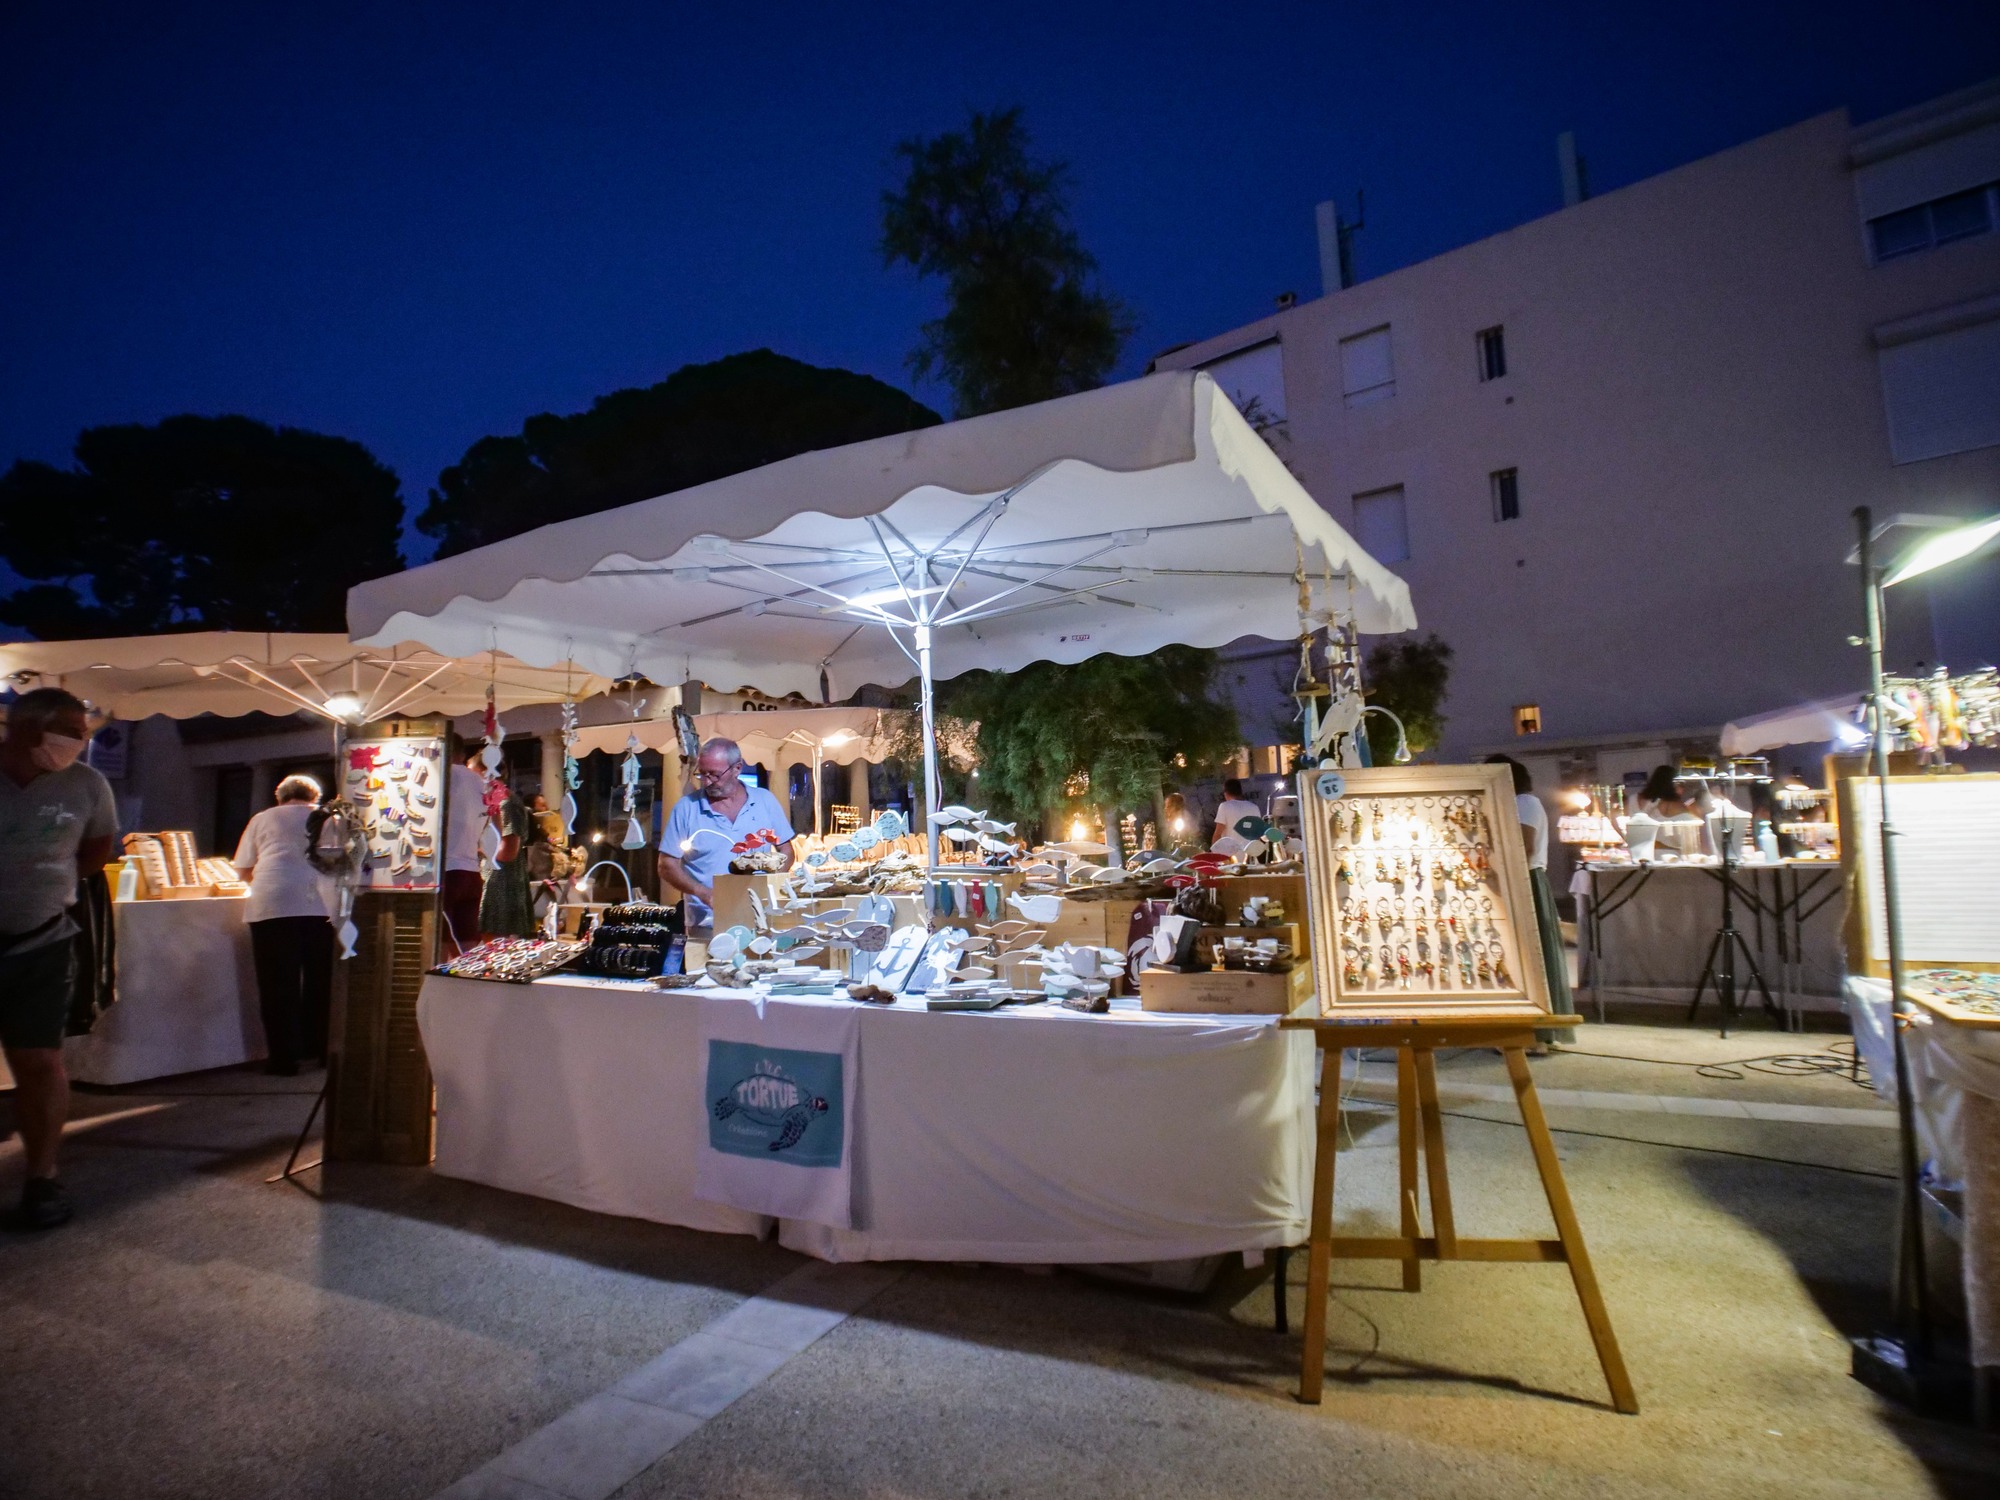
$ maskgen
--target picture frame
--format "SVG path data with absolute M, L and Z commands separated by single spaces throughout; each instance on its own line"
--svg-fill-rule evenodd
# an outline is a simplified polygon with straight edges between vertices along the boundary
M 1312 956 L 1322 1014 L 1393 1017 L 1531 1010 L 1547 1014 L 1552 1007 L 1510 768 L 1502 763 L 1301 770 L 1297 775 Z M 1402 880 L 1387 875 L 1401 864 Z

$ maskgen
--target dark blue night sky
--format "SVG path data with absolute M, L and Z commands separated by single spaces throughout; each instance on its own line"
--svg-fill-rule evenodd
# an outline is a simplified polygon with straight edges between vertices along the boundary
M 1284 290 L 1318 293 L 1313 203 L 1367 188 L 1360 271 L 1377 275 L 1558 207 L 1554 135 L 1577 130 L 1599 193 L 1842 104 L 1866 120 L 2000 72 L 2000 9 L 1984 3 L 1621 6 L 1155 4 L 912 6 L 8 6 L 0 25 L 0 458 L 62 459 L 81 425 L 226 410 L 359 438 L 399 471 L 410 507 L 473 439 L 698 361 L 757 346 L 911 385 L 902 362 L 937 294 L 877 257 L 877 203 L 899 138 L 958 126 L 970 108 L 1022 103 L 1040 149 L 1073 164 L 1079 225 L 1108 285 L 1140 315 L 1126 374 L 1159 348 L 1256 317 Z

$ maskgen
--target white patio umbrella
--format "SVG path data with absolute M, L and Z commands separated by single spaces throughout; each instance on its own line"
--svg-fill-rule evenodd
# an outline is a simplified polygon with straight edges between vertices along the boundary
M 0 680 L 19 691 L 41 686 L 62 686 L 105 713 L 131 722 L 157 713 L 178 719 L 210 714 L 234 718 L 254 712 L 308 712 L 329 720 L 361 722 L 398 715 L 459 714 L 482 708 L 490 685 L 501 710 L 604 692 L 609 679 L 564 666 L 532 666 L 476 646 L 460 658 L 421 648 L 360 646 L 339 634 L 220 631 L 100 639 L 0 644 Z
M 1864 742 L 1868 736 L 1855 719 L 1861 695 L 1849 694 L 1749 716 L 1724 725 L 1720 739 L 1720 750 L 1726 756 L 1745 756 L 1793 745 L 1835 742 L 1849 749 Z
M 1174 643 L 1213 647 L 1246 635 L 1288 639 L 1300 630 L 1297 572 L 1320 583 L 1314 613 L 1351 619 L 1363 633 L 1394 633 L 1416 626 L 1406 583 L 1364 552 L 1315 502 L 1204 373 L 1174 372 L 1046 403 L 794 458 L 673 494 L 561 523 L 354 588 L 348 601 L 355 639 L 381 645 L 415 641 L 447 654 L 468 644 L 498 648 L 533 664 L 569 659 L 600 673 L 817 694 L 822 673 L 837 692 L 919 677 L 926 749 L 926 807 L 937 808 L 932 685 L 936 676 L 1117 653 L 1137 656 Z

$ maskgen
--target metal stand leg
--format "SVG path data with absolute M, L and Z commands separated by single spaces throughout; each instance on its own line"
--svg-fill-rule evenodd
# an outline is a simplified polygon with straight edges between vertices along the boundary
M 298 1157 L 325 1102 L 328 1082 L 323 1082 L 304 1124 L 293 1146 L 283 1170 L 275 1176 L 265 1179 L 267 1185 L 290 1179 L 297 1173 L 311 1170 L 321 1165 L 323 1156 L 301 1166 L 296 1165 Z

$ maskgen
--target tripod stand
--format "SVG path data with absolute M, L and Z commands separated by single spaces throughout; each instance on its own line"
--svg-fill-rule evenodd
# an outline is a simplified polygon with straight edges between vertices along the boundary
M 1734 925 L 1734 913 L 1737 828 L 1732 819 L 1721 821 L 1721 874 L 1722 894 L 1721 925 L 1708 946 L 1704 969 L 1684 1024 L 1692 1024 L 1700 1008 L 1704 992 L 1712 985 L 1722 1012 L 1721 1036 L 1725 1038 L 1740 1011 L 1737 961 L 1739 954 L 1768 1014 L 1775 1020 L 1781 1020 L 1780 1013 L 1748 943 Z

